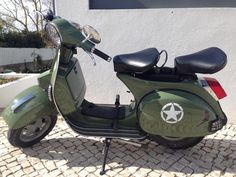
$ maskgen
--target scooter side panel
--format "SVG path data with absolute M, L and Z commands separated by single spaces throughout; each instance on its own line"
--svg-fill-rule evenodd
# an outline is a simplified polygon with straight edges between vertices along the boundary
M 214 121 L 218 121 L 218 118 L 222 120 L 225 119 L 225 115 L 222 110 L 218 102 L 196 81 L 188 80 L 180 82 L 167 82 L 153 81 L 145 80 L 134 77 L 130 75 L 118 73 L 117 77 L 121 79 L 127 87 L 128 87 L 135 97 L 136 105 L 140 105 L 139 104 L 144 97 L 152 92 L 156 91 L 167 90 L 175 90 L 192 93 L 194 95 L 195 95 L 204 101 L 212 111 L 214 113 L 215 117 Z M 174 131 L 174 129 L 172 129 L 174 132 L 176 137 L 181 136 L 178 131 Z M 206 128 L 201 133 L 198 128 L 198 134 L 206 134 Z M 210 118 L 207 122 L 209 126 L 212 123 Z M 138 116 L 138 106 L 136 106 L 137 112 L 137 118 Z M 207 133 L 211 134 L 214 133 L 209 130 Z M 156 108 L 154 109 L 159 109 L 159 115 L 161 111 L 161 109 L 160 108 Z M 172 102 L 171 99 L 170 102 Z M 187 136 L 189 135 L 184 135 Z
M 172 90 L 164 90 L 162 91 L 155 91 L 145 96 L 142 100 L 139 105 L 139 113 L 138 115 L 141 127 L 145 132 L 156 135 L 176 137 L 189 137 L 204 136 L 209 134 L 209 121 L 215 120 L 216 116 L 213 111 L 207 103 L 199 97 L 195 95 L 188 92 Z
M 196 81 L 192 81 L 172 82 L 167 82 L 149 81 L 136 78 L 129 75 L 123 74 L 117 74 L 117 77 L 121 79 L 124 83 L 130 90 L 133 94 L 138 104 L 140 101 L 144 96 L 144 95 L 149 93 L 152 91 L 156 90 L 169 89 L 180 90 L 190 92 L 196 95 L 197 95 L 207 102 L 214 111 L 217 116 L 221 118 L 221 117 L 225 117 L 224 113 L 222 111 L 218 102 Z
M 15 97 L 9 104 L 5 109 L 2 115 L 6 123 L 8 124 L 9 128 L 16 129 L 21 128 L 32 123 L 42 116 L 49 115 L 55 113 L 56 113 L 56 111 L 55 107 L 52 102 L 49 101 L 47 94 L 43 89 L 38 86 L 34 86 L 27 89 Z
M 83 102 L 86 90 L 86 85 L 84 77 L 79 62 L 76 58 L 72 58 L 70 61 L 69 65 L 66 67 L 59 67 L 58 72 L 58 73 L 55 84 L 55 99 L 60 110 L 64 115 L 66 115 L 76 111 L 80 106 Z

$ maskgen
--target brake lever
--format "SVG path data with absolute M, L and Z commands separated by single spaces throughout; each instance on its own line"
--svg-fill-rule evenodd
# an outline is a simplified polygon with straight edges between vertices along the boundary
M 93 66 L 96 66 L 96 61 L 94 57 L 90 52 L 86 51 L 87 54 L 89 55 L 93 62 Z

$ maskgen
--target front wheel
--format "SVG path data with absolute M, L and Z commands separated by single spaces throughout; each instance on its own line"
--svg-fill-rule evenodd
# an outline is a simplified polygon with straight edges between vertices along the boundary
M 160 144 L 168 147 L 172 149 L 186 149 L 194 146 L 198 144 L 204 137 L 187 137 L 183 138 L 177 137 L 171 137 L 155 135 L 150 135 L 150 140 L 154 141 Z
M 22 148 L 29 147 L 39 142 L 52 130 L 55 125 L 57 120 L 57 116 L 56 115 L 53 115 L 49 116 L 45 116 L 39 119 L 33 123 L 24 127 L 17 129 L 9 129 L 8 132 L 8 140 L 11 145 Z

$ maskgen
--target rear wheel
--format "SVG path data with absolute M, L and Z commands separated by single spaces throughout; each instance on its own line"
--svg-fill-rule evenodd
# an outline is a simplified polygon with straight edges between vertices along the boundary
M 183 138 L 177 137 L 159 136 L 160 135 L 150 135 L 150 140 L 152 140 L 160 144 L 168 147 L 172 149 L 186 149 L 194 146 L 198 144 L 204 137 L 187 137 Z
M 8 140 L 10 143 L 12 145 L 16 147 L 21 147 L 22 148 L 29 147 L 39 142 L 52 130 L 55 125 L 57 120 L 57 116 L 53 115 L 55 116 L 45 116 L 39 119 L 33 123 L 24 127 L 17 129 L 9 129 L 8 132 Z

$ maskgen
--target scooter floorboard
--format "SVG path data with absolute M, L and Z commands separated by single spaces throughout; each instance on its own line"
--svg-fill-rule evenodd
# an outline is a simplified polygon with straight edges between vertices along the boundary
M 70 116 L 66 117 L 65 118 L 65 119 L 69 126 L 76 132 L 82 135 L 89 136 L 101 137 L 114 138 L 121 138 L 138 139 L 142 139 L 146 137 L 146 133 L 138 129 L 113 129 L 112 126 L 108 127 L 101 128 L 93 127 L 85 127 L 81 125 L 76 124 L 70 117 Z
M 118 119 L 120 120 L 125 118 L 125 114 L 126 106 L 122 106 L 116 107 L 113 105 L 102 105 L 90 104 L 90 105 L 82 109 L 81 112 L 84 115 L 94 117 L 106 119 L 112 119 L 110 120 Z

